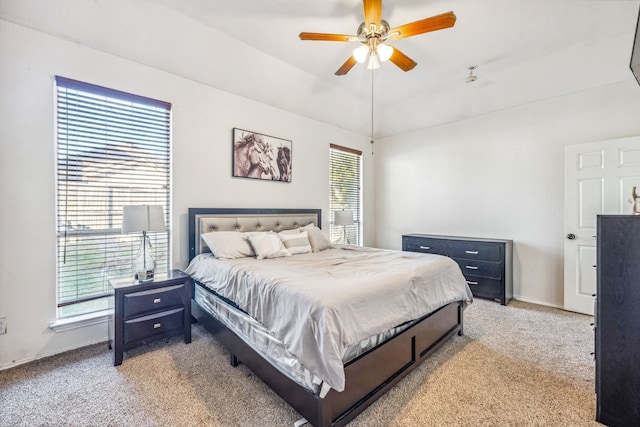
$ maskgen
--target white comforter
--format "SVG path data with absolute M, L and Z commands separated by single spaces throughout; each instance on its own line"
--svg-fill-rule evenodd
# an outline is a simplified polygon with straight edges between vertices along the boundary
M 472 294 L 457 264 L 449 258 L 443 256 L 367 248 L 345 247 L 275 259 L 244 258 L 229 260 L 217 260 L 210 254 L 197 255 L 186 270 L 192 277 L 232 301 L 260 322 L 286 345 L 287 349 L 299 359 L 303 365 L 337 391 L 343 391 L 345 383 L 342 355 L 346 348 L 367 338 L 410 320 L 419 318 L 450 302 L 459 301 L 472 302 Z

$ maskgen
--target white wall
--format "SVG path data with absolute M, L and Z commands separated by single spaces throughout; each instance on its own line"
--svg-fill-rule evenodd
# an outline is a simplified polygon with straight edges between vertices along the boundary
M 409 134 L 398 135 L 381 140 L 376 144 L 376 210 L 378 247 L 401 249 L 401 235 L 410 232 L 514 239 L 514 295 L 517 299 L 563 307 L 563 273 L 564 145 L 640 135 L 640 86 L 630 77 L 629 81 L 494 113 Z
M 0 182 L 0 317 L 8 317 L 8 333 L 0 336 L 0 368 L 107 339 L 107 331 L 105 323 L 55 334 L 48 326 L 56 320 L 55 283 L 56 236 L 55 231 L 55 187 L 54 74 L 166 101 L 172 102 L 172 210 L 173 268 L 184 268 L 188 262 L 187 239 L 187 208 L 192 207 L 251 207 L 322 208 L 325 228 L 329 223 L 328 210 L 329 144 L 333 143 L 367 151 L 369 138 L 358 135 L 225 92 L 182 77 L 0 20 Z M 234 126 L 292 140 L 293 171 L 291 184 L 231 178 L 231 133 Z M 375 244 L 373 160 L 365 154 L 364 159 L 364 243 Z

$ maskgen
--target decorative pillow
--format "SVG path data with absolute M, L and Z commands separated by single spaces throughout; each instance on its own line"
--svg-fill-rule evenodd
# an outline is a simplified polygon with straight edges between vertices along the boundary
M 283 230 L 278 233 L 279 235 L 286 234 L 298 234 L 301 232 L 300 228 L 293 228 L 295 229 L 291 229 Z
M 216 258 L 225 259 L 230 259 L 254 256 L 255 254 L 246 235 L 242 232 L 230 231 L 220 231 L 200 234 L 202 238 Z
M 308 226 L 301 227 L 301 231 L 305 231 L 308 233 L 308 237 L 313 252 L 319 252 L 326 249 L 333 248 L 332 243 L 322 230 L 313 224 L 306 225 Z
M 311 246 L 308 237 L 308 233 L 305 231 L 295 233 L 288 233 L 284 231 L 277 234 L 283 243 L 285 248 L 293 255 L 296 254 L 301 254 L 311 252 Z
M 277 234 L 273 232 L 250 232 L 245 234 L 248 238 L 251 245 L 256 255 L 257 259 L 274 258 L 282 257 L 291 255 L 287 249 L 284 246 Z

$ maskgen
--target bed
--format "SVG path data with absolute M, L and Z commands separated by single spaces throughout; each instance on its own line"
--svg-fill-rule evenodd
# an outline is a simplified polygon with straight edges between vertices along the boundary
M 190 264 L 186 271 L 193 277 L 192 317 L 209 330 L 229 350 L 231 365 L 244 364 L 285 400 L 313 426 L 344 426 L 374 402 L 454 335 L 463 333 L 463 310 L 472 300 L 472 295 L 457 265 L 446 257 L 431 255 L 346 246 L 330 247 L 321 239 L 316 241 L 321 224 L 321 211 L 317 209 L 245 209 L 189 208 L 189 234 Z M 313 246 L 314 251 L 287 245 L 292 256 L 273 255 L 261 260 L 263 250 L 255 239 L 277 235 L 286 243 L 303 240 Z M 257 256 L 247 256 L 241 246 L 239 256 L 222 253 L 218 242 L 239 235 L 248 236 Z M 369 316 L 361 315 L 363 306 L 376 310 Z M 211 248 L 223 259 L 211 255 Z M 430 286 L 424 286 L 428 274 Z

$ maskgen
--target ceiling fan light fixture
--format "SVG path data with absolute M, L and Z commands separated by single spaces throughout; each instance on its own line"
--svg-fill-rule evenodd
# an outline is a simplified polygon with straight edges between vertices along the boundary
M 377 46 L 377 53 L 381 62 L 385 62 L 389 60 L 391 57 L 393 53 L 393 47 L 389 45 L 383 44 L 381 44 Z
M 353 58 L 359 63 L 364 63 L 366 60 L 369 54 L 369 48 L 367 45 L 363 45 L 353 50 Z
M 369 57 L 369 61 L 367 67 L 367 69 L 376 69 L 380 68 L 380 60 L 378 55 L 374 52 L 372 52 Z

